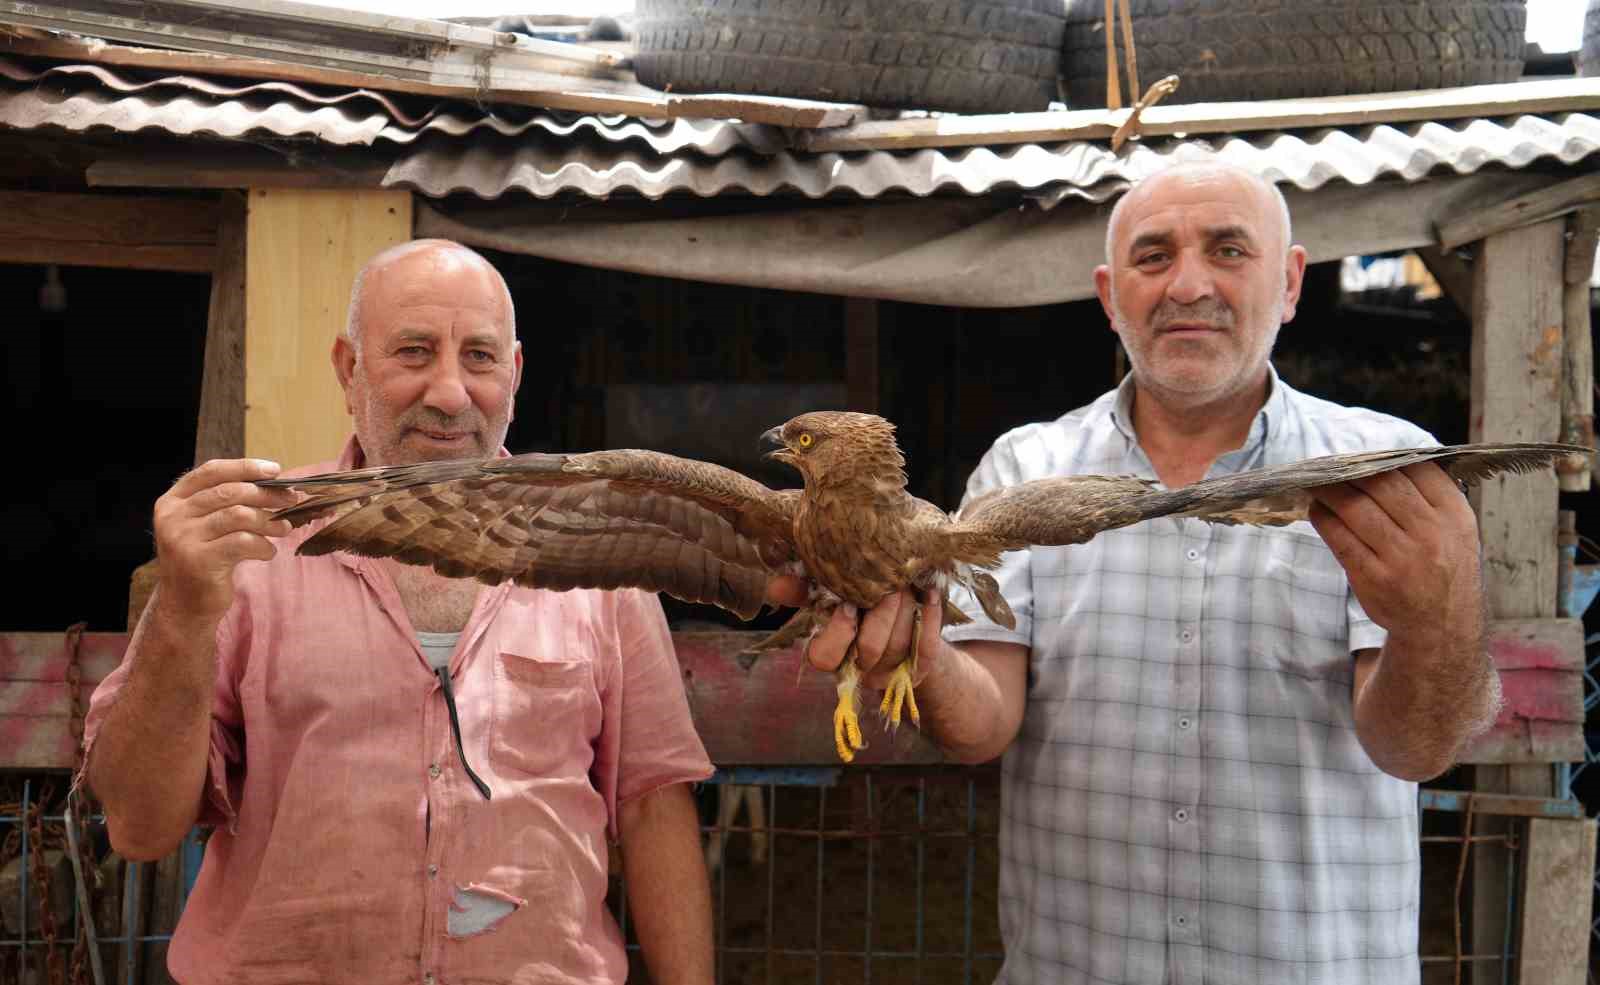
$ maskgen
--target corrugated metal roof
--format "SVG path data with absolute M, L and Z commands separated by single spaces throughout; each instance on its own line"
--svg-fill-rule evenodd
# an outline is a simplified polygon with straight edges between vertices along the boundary
M 0 125 L 23 129 L 55 127 L 81 133 L 101 126 L 121 132 L 156 130 L 182 136 L 203 135 L 237 139 L 250 134 L 313 139 L 337 146 L 371 146 L 383 141 L 404 146 L 431 132 L 457 140 L 491 133 L 504 138 L 542 137 L 560 145 L 587 140 L 603 145 L 635 145 L 652 155 L 697 154 L 717 157 L 739 148 L 765 154 L 782 148 L 782 133 L 770 127 L 709 120 L 650 121 L 617 116 L 582 116 L 503 106 L 476 108 L 446 101 L 396 96 L 365 89 L 321 91 L 294 83 L 273 81 L 234 84 L 193 75 L 145 73 L 90 64 L 34 66 L 0 54 Z
M 809 154 L 786 151 L 783 131 L 767 126 L 703 120 L 650 121 L 620 117 L 573 116 L 516 107 L 485 107 L 363 90 L 322 89 L 285 82 L 240 82 L 86 64 L 42 65 L 0 55 L 0 127 L 132 131 L 156 130 L 184 136 L 297 138 L 341 146 L 368 146 L 395 156 L 384 183 L 436 197 L 460 191 L 492 200 L 515 190 L 543 198 L 571 192 L 599 198 L 626 192 L 652 199 L 675 194 L 876 198 L 893 192 L 917 196 L 1022 191 L 1048 205 L 1068 195 L 1100 201 L 1182 155 L 1209 150 L 1273 180 L 1309 190 L 1336 179 L 1361 185 L 1386 176 L 1413 182 L 1435 173 L 1469 173 L 1492 166 L 1519 170 L 1539 160 L 1575 164 L 1600 148 L 1600 118 L 1582 112 L 1253 134 L 1203 139 L 1154 138 L 1130 144 L 1114 155 L 1103 142 Z
M 1117 155 L 1101 143 L 1027 144 L 998 148 L 804 155 L 781 153 L 761 158 L 732 154 L 716 160 L 649 156 L 632 148 L 591 144 L 559 148 L 486 140 L 421 142 L 401 153 L 385 183 L 408 186 L 433 197 L 460 191 L 494 199 L 516 188 L 542 198 L 573 190 L 596 198 L 627 191 L 653 199 L 681 191 L 707 197 L 734 191 L 759 196 L 794 194 L 815 198 L 844 193 L 872 199 L 894 191 L 922 197 L 947 191 L 977 195 L 1006 188 L 1044 194 L 1046 203 L 1068 194 L 1099 201 L 1179 157 L 1199 151 L 1215 153 L 1275 181 L 1310 190 L 1336 179 L 1361 185 L 1386 176 L 1414 182 L 1434 172 L 1471 173 L 1490 165 L 1519 169 L 1544 158 L 1571 165 L 1600 149 L 1600 118 L 1571 112 L 1553 119 L 1524 115 L 1505 121 L 1487 119 L 1315 131 L 1308 134 L 1274 132 L 1213 140 L 1164 138 L 1128 145 Z

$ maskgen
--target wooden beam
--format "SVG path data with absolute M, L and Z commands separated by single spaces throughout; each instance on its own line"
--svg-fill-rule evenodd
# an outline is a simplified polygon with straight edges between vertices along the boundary
M 380 189 L 389 164 L 369 153 L 358 151 L 317 151 L 299 155 L 292 159 L 255 147 L 204 149 L 179 153 L 120 154 L 98 158 L 84 172 L 89 187 L 194 188 L 233 189 L 260 188 Z
M 212 199 L 10 191 L 0 191 L 0 262 L 87 266 L 191 272 L 209 272 L 214 262 L 217 205 Z
M 1447 89 L 1296 99 L 1152 106 L 1141 113 L 1138 130 L 1145 135 L 1232 133 L 1291 128 L 1323 127 L 1586 110 L 1600 107 L 1600 79 L 1554 79 Z M 863 122 L 847 127 L 792 134 L 795 148 L 813 152 L 909 149 L 920 147 L 951 147 L 1109 139 L 1128 118 L 1129 110 L 1088 109 L 1071 111 L 959 116 Z
M 846 297 L 844 304 L 848 406 L 852 410 L 868 413 L 877 413 L 879 404 L 879 343 L 878 300 Z
M 1432 245 L 1418 247 L 1415 251 L 1417 256 L 1461 312 L 1470 319 L 1472 311 L 1472 289 L 1473 279 L 1471 263 L 1453 252 Z
M 277 461 L 287 468 L 333 458 L 339 451 L 351 428 L 342 395 L 329 360 L 334 339 L 343 329 L 352 282 L 358 269 L 380 250 L 412 238 L 412 199 L 409 192 L 252 189 L 249 193 L 246 236 L 245 311 L 245 455 Z
M 1546 441 L 1557 435 L 1560 424 L 1560 379 L 1563 350 L 1562 276 L 1566 223 L 1558 219 L 1486 235 L 1478 250 L 1474 268 L 1469 441 Z M 1480 523 L 1486 606 L 1491 618 L 1547 618 L 1555 614 L 1557 571 L 1557 488 L 1552 470 L 1490 479 L 1473 488 L 1472 498 Z M 1506 899 L 1511 886 L 1506 856 L 1480 849 L 1475 853 L 1471 893 L 1471 945 L 1474 952 L 1499 952 L 1507 930 Z M 1554 794 L 1554 770 L 1548 765 L 1473 767 L 1473 790 L 1548 797 Z M 1474 967 L 1473 982 L 1499 981 L 1499 968 Z M 1505 833 L 1505 823 L 1485 819 L 1481 834 Z
M 1600 200 L 1600 174 L 1591 174 L 1557 183 L 1530 193 L 1516 195 L 1484 208 L 1476 208 L 1455 216 L 1447 216 L 1439 222 L 1437 240 L 1442 249 L 1451 249 L 1496 233 L 1553 219 L 1586 204 Z M 1565 263 L 1559 260 L 1556 269 L 1564 271 Z
M 1591 324 L 1590 283 L 1594 268 L 1597 243 L 1600 243 L 1600 207 L 1586 206 L 1568 216 L 1566 253 L 1564 268 L 1564 343 L 1561 441 L 1591 447 L 1595 447 L 1594 404 L 1594 355 Z M 1559 487 L 1563 492 L 1581 492 L 1589 490 L 1596 456 L 1572 456 L 1557 463 Z
M 735 118 L 745 122 L 799 129 L 845 126 L 868 118 L 868 106 L 779 97 L 732 94 L 686 94 L 661 92 L 639 84 L 621 72 L 618 80 L 551 77 L 554 83 L 519 88 L 503 77 L 475 78 L 467 82 L 381 75 L 362 69 L 307 62 L 279 61 L 237 53 L 178 51 L 108 43 L 98 40 L 0 38 L 0 51 L 174 72 L 194 72 L 260 80 L 277 80 L 351 88 L 362 88 L 484 103 L 502 103 L 596 114 L 621 114 L 652 118 Z
M 1583 755 L 1583 671 L 1585 663 L 1584 633 L 1581 621 L 1575 618 L 1493 620 L 1488 628 L 1487 649 L 1500 676 L 1504 702 L 1495 725 L 1464 752 L 1459 761 L 1474 764 L 1518 764 L 1581 760 Z
M 247 215 L 247 195 L 229 190 L 222 195 L 217 236 L 217 262 L 212 279 L 194 462 L 198 465 L 213 458 L 237 458 L 245 455 L 245 435 Z
M 732 630 L 728 632 L 677 632 L 673 637 L 693 720 L 712 762 L 720 765 L 840 765 L 833 741 L 832 711 L 837 699 L 833 677 L 802 667 L 803 653 L 796 647 L 751 658 L 740 654 L 765 634 Z M 869 746 L 858 753 L 855 764 L 912 764 L 944 761 L 941 753 L 913 726 L 905 725 L 892 737 L 881 728 L 875 707 L 862 712 L 862 727 Z
M 713 762 L 719 765 L 840 765 L 833 746 L 831 712 L 837 698 L 832 677 L 801 668 L 803 657 L 798 647 L 750 658 L 742 652 L 766 634 L 745 631 L 674 632 L 672 636 L 692 715 Z M 0 751 L 0 768 L 64 768 L 72 765 L 72 743 L 67 730 L 65 681 L 66 655 L 63 633 L 0 633 Z M 858 754 L 857 764 L 943 762 L 942 754 L 909 723 L 892 736 L 882 730 L 875 708 L 866 709 L 861 720 L 869 746 Z M 85 703 L 95 685 L 120 664 L 130 639 L 128 633 L 86 633 L 80 645 Z
M 1536 818 L 1527 821 L 1525 880 L 1517 949 L 1520 960 L 1518 982 L 1540 985 L 1584 985 L 1588 978 L 1597 821 Z

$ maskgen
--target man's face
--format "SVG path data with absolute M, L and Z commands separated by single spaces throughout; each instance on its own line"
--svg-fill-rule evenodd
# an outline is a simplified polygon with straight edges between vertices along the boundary
M 1293 316 L 1304 267 L 1304 250 L 1286 246 L 1281 216 L 1273 196 L 1243 177 L 1223 170 L 1195 169 L 1153 177 L 1131 192 L 1112 231 L 1110 263 L 1096 270 L 1096 281 L 1103 306 L 1126 349 L 1138 384 L 1160 398 L 1182 405 L 1198 405 L 1239 393 L 1262 382 L 1279 327 Z
M 334 360 L 368 465 L 399 465 L 431 460 L 494 456 L 503 445 L 522 368 L 520 344 L 515 341 L 511 313 L 496 277 L 469 254 L 443 249 L 416 252 L 368 273 L 363 289 L 360 355 L 342 334 L 335 344 Z

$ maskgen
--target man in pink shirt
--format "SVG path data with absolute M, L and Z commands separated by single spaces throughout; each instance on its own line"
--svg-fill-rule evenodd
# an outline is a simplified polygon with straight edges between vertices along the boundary
M 712 771 L 690 719 L 665 619 L 655 596 L 633 591 L 556 593 L 443 578 L 424 568 L 344 555 L 299 557 L 294 550 L 319 524 L 293 532 L 269 515 L 296 494 L 253 484 L 280 471 L 274 462 L 217 459 L 185 475 L 156 504 L 154 519 L 161 582 L 135 632 L 123 665 L 96 690 L 88 717 L 86 779 L 104 804 L 113 845 L 129 859 L 155 859 L 172 850 L 195 822 L 216 826 L 170 952 L 170 970 L 181 983 L 621 983 L 628 972 L 620 931 L 606 909 L 608 839 L 618 842 L 628 877 L 630 915 L 657 985 L 711 981 L 710 903 L 690 785 Z M 502 454 L 523 359 L 508 289 L 488 261 L 456 243 L 424 239 L 378 254 L 356 279 L 346 333 L 334 342 L 333 361 L 355 429 L 342 457 L 301 472 Z

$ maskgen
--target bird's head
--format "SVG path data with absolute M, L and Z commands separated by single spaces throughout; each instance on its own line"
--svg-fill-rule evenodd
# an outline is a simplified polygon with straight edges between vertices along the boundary
M 779 446 L 766 456 L 791 465 L 801 472 L 808 485 L 840 483 L 867 480 L 876 485 L 899 489 L 905 486 L 904 458 L 895 441 L 894 425 L 879 416 L 855 412 L 819 411 L 800 415 L 766 432 L 763 439 Z

